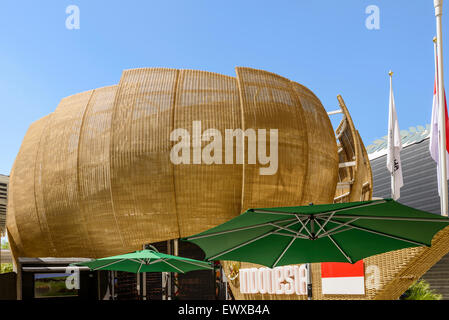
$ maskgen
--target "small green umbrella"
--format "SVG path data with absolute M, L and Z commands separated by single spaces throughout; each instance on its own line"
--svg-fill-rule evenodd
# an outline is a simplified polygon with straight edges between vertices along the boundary
M 294 207 L 254 209 L 250 209 L 241 215 L 223 224 L 196 235 L 183 239 L 194 243 L 201 247 L 206 254 L 206 260 L 229 260 L 250 262 L 271 267 L 294 264 L 321 262 L 345 262 L 354 263 L 369 256 L 400 249 L 419 246 L 430 246 L 433 236 L 439 231 L 449 225 L 449 219 L 441 216 L 414 209 L 400 204 L 390 199 L 362 202 Z
M 211 263 L 162 253 L 152 250 L 142 250 L 126 254 L 103 258 L 90 261 L 72 264 L 76 266 L 86 266 L 93 270 L 105 270 L 124 271 L 133 273 L 154 272 L 168 272 L 183 273 L 196 270 L 209 270 L 213 269 Z

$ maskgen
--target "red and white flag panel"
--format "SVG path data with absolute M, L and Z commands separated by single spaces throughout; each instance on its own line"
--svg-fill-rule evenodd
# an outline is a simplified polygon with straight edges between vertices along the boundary
M 437 164 L 438 186 L 438 191 L 440 194 L 440 185 L 441 177 L 440 179 L 439 158 L 439 120 L 438 122 L 440 105 L 439 100 L 438 71 L 438 58 L 435 46 L 435 74 L 434 91 L 432 113 L 431 125 L 430 130 L 430 140 L 429 147 L 431 156 Z M 444 91 L 445 122 L 446 132 L 446 145 L 447 159 L 446 166 L 449 171 L 449 120 L 447 106 L 446 95 Z
M 364 261 L 362 260 L 354 264 L 346 263 L 321 263 L 322 294 L 335 295 L 365 295 Z

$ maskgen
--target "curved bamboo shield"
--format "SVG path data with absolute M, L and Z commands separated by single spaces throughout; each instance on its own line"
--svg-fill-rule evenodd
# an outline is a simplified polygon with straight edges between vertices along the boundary
M 366 150 L 358 132 L 355 128 L 354 124 L 344 101 L 339 94 L 338 99 L 343 117 L 341 122 L 336 131 L 336 135 L 338 142 L 339 166 L 339 179 L 336 192 L 334 199 L 334 203 L 363 201 L 372 199 L 372 174 L 370 164 Z

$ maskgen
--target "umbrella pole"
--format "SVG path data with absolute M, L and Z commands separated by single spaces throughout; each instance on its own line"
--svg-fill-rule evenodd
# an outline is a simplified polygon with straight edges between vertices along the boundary
M 308 300 L 313 300 L 312 289 L 312 276 L 311 263 L 307 263 L 307 292 Z
M 141 292 L 140 273 L 137 273 L 136 276 L 136 280 L 137 280 L 136 284 L 137 294 L 138 300 L 140 300 L 142 296 Z
M 172 274 L 173 273 L 169 272 L 167 274 L 167 300 L 171 300 L 172 298 Z M 168 240 L 167 243 L 167 252 L 168 254 L 172 254 L 172 251 L 171 240 Z
M 179 279 L 178 278 L 179 274 L 178 273 L 174 273 L 174 278 L 173 293 L 173 297 L 176 299 L 177 296 L 179 291 L 178 283 Z M 179 254 L 179 246 L 178 239 L 175 239 L 173 245 L 174 243 L 174 250 L 173 254 L 176 256 L 180 255 Z
M 143 272 L 142 275 L 142 290 L 143 300 L 147 300 L 147 291 L 146 276 L 146 272 Z M 143 248 L 144 251 L 146 249 L 146 245 L 144 243 Z

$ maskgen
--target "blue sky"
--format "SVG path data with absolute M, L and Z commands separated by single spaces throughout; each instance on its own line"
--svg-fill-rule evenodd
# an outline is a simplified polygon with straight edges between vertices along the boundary
M 168 67 L 201 69 L 234 76 L 234 66 L 246 66 L 263 69 L 277 73 L 307 86 L 315 92 L 329 111 L 337 105 L 336 94 L 343 94 L 357 128 L 366 144 L 386 134 L 389 86 L 388 70 L 393 68 L 396 105 L 401 129 L 430 122 L 433 87 L 434 68 L 432 39 L 435 33 L 433 0 L 409 1 L 402 0 L 288 1 L 284 0 L 270 1 L 221 1 L 199 0 L 181 1 L 165 0 L 89 1 L 73 0 L 43 1 L 3 0 L 0 4 L 0 105 L 1 116 L 0 173 L 8 175 L 26 130 L 31 123 L 54 110 L 61 98 L 78 92 L 118 83 L 123 69 L 142 67 Z M 66 7 L 73 4 L 80 8 L 80 30 L 69 30 L 65 28 Z M 365 26 L 366 15 L 365 10 L 368 5 L 377 5 L 380 10 L 380 30 L 368 30 Z M 449 12 L 447 3 L 444 8 L 445 20 L 445 44 L 449 49 Z M 449 58 L 447 48 L 445 56 L 446 75 Z

